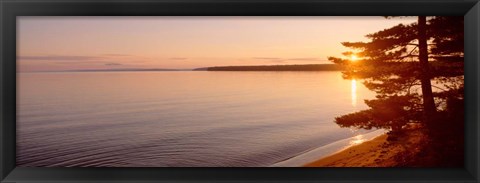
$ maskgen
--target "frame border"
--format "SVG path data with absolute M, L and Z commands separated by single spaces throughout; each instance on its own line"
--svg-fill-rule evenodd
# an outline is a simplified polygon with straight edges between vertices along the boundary
M 0 0 L 0 60 L 0 131 L 0 182 L 147 182 L 407 182 L 479 182 L 480 173 L 479 168 L 479 138 L 479 88 L 479 65 L 480 3 L 476 0 L 410 0 L 406 1 L 396 0 L 389 1 L 375 0 L 302 0 L 298 1 L 288 0 L 278 0 L 274 1 L 256 0 L 245 1 L 237 0 L 138 0 L 100 0 L 96 1 L 88 0 Z M 31 168 L 15 167 L 16 107 L 16 16 L 23 16 L 279 16 L 362 16 L 413 15 L 456 15 L 465 17 L 465 98 L 465 106 L 465 169 L 415 168 L 296 168 Z

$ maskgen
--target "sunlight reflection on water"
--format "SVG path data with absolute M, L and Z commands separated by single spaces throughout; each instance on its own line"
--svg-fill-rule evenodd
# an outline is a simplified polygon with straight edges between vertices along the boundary
M 358 135 L 352 138 L 350 142 L 348 143 L 351 145 L 355 145 L 363 143 L 365 140 L 364 136 L 361 134 L 359 135 Z
M 312 149 L 327 146 L 316 151 L 324 155 L 335 151 L 349 143 L 351 138 L 357 135 L 371 132 L 371 130 L 341 128 L 334 121 L 335 117 L 367 108 L 361 100 L 374 98 L 374 93 L 354 81 L 343 80 L 340 72 L 214 72 L 180 71 L 178 72 L 119 72 L 25 73 L 19 74 L 18 89 L 19 93 L 17 115 L 17 166 L 30 167 L 91 167 L 150 167 L 233 166 L 237 167 L 252 166 L 268 166 L 301 154 Z M 365 140 L 370 137 L 364 134 Z
M 357 84 L 355 79 L 352 79 L 351 82 L 351 99 L 352 103 L 351 101 L 353 107 L 356 107 L 357 103 Z

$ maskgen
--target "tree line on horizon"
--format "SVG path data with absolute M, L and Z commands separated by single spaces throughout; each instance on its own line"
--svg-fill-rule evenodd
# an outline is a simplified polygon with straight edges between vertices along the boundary
M 335 64 L 306 64 L 304 65 L 270 65 L 248 66 L 220 66 L 203 68 L 195 69 L 196 70 L 219 71 L 340 71 L 345 69 L 345 67 L 341 65 Z

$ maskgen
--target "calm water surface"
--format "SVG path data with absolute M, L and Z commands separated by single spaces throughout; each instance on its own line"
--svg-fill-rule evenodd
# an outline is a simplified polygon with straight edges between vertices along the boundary
M 334 122 L 334 117 L 367 108 L 362 100 L 374 97 L 374 93 L 368 90 L 359 81 L 343 80 L 340 72 L 224 72 L 186 71 L 184 72 L 101 72 L 23 73 L 18 74 L 17 117 L 17 166 L 30 167 L 59 166 L 155 167 L 174 166 L 269 166 L 304 153 L 310 150 L 364 134 L 370 131 L 340 128 Z

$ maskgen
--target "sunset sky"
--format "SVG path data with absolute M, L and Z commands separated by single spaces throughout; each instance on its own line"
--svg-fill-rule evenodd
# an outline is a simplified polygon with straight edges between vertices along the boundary
M 417 20 L 413 17 L 388 19 L 381 17 L 18 17 L 17 52 L 18 67 L 20 72 L 45 71 L 58 71 L 84 69 L 152 68 L 191 69 L 201 67 L 235 65 L 319 64 L 328 63 L 327 56 L 340 56 L 342 52 L 347 51 L 340 43 L 346 41 L 366 41 L 364 35 L 384 29 L 402 23 L 410 23 Z

